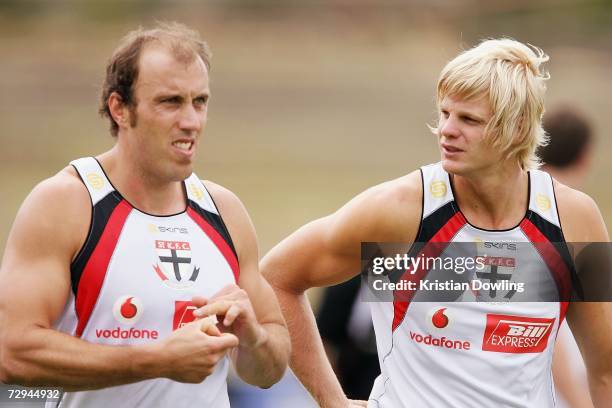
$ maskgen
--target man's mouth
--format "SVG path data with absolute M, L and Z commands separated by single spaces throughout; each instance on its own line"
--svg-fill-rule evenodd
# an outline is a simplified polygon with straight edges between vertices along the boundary
M 454 153 L 463 152 L 463 150 L 447 144 L 442 144 L 442 146 L 443 150 L 449 153 Z
M 194 142 L 184 141 L 175 141 L 177 142 L 173 142 L 172 145 L 181 150 L 187 152 L 189 152 L 193 146 Z

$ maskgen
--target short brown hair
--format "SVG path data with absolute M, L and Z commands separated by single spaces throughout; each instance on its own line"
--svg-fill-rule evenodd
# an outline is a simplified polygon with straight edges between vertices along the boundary
M 123 103 L 135 109 L 136 103 L 133 92 L 133 86 L 137 79 L 139 58 L 145 45 L 156 42 L 169 49 L 179 61 L 190 62 L 197 56 L 201 58 L 206 66 L 207 70 L 210 70 L 210 60 L 212 55 L 208 46 L 201 38 L 198 32 L 176 22 L 169 23 L 161 22 L 154 27 L 146 30 L 141 27 L 128 33 L 121 41 L 113 53 L 106 67 L 106 74 L 102 88 L 99 110 L 100 115 L 110 120 L 110 131 L 113 136 L 117 136 L 119 127 L 112 117 L 108 105 L 108 99 L 114 91 L 120 96 Z
M 585 114 L 576 108 L 570 105 L 564 105 L 552 110 L 544 115 L 543 127 L 549 136 L 549 143 L 539 149 L 539 154 L 545 164 L 553 167 L 562 168 L 573 165 L 593 142 L 592 129 L 591 123 Z

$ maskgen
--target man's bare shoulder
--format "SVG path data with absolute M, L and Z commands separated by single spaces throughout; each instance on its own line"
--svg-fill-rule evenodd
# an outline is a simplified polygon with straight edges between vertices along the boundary
M 237 195 L 230 190 L 218 184 L 208 180 L 203 180 L 204 185 L 212 197 L 228 229 L 240 258 L 242 253 L 246 252 L 250 252 L 252 247 L 256 245 L 255 231 L 251 220 L 245 207 Z
M 241 202 L 237 195 L 227 188 L 221 185 L 209 180 L 202 180 L 202 181 L 206 188 L 213 198 L 217 206 L 221 206 L 236 205 L 241 204 Z
M 64 168 L 54 175 L 44 180 L 38 184 L 36 188 L 48 189 L 48 192 L 55 194 L 75 194 L 83 196 L 84 198 L 88 198 L 87 190 L 73 166 L 68 165 Z
M 590 242 L 605 241 L 609 240 L 601 213 L 595 201 L 588 195 L 554 180 L 555 195 L 558 207 L 561 224 L 567 241 L 574 242 Z
M 369 188 L 362 193 L 355 197 L 354 202 L 360 205 L 368 207 L 377 207 L 383 204 L 387 211 L 395 209 L 402 211 L 407 206 L 411 207 L 416 205 L 420 207 L 421 203 L 422 190 L 420 173 L 418 170 L 407 175 L 391 180 L 384 182 Z
M 349 225 L 355 235 L 360 237 L 361 241 L 384 242 L 406 242 L 414 240 L 418 227 L 421 215 L 422 191 L 420 171 L 417 170 L 409 174 L 393 180 L 388 181 L 372 187 L 357 196 L 334 215 L 337 223 Z
M 25 234 L 33 241 L 38 238 L 38 244 L 47 244 L 51 245 L 52 241 L 64 247 L 74 255 L 84 240 L 89 227 L 91 214 L 91 202 L 86 188 L 79 178 L 74 168 L 68 166 L 53 176 L 39 183 L 31 192 L 25 200 L 18 213 L 11 234 L 16 240 Z
M 74 215 L 74 210 L 88 210 L 91 204 L 90 198 L 86 188 L 72 166 L 68 166 L 53 176 L 40 182 L 32 191 L 24 203 L 34 206 L 42 206 L 47 210 L 41 211 L 45 214 L 53 215 L 55 212 Z
M 416 206 L 420 208 L 422 201 L 422 183 L 420 171 L 418 170 L 404 176 L 383 183 L 373 188 L 373 192 L 377 199 L 386 201 L 390 205 L 398 206 L 401 210 L 407 206 L 412 207 Z
M 227 224 L 242 224 L 248 217 L 246 209 L 241 201 L 235 193 L 223 186 L 208 180 L 203 180 L 204 185 L 212 197 L 222 217 Z

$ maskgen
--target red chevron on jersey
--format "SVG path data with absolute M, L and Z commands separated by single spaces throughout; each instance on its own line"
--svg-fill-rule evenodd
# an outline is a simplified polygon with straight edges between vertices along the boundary
M 434 258 L 440 255 L 451 241 L 455 234 L 466 224 L 466 220 L 462 213 L 456 212 L 434 236 L 430 242 L 439 244 L 437 245 L 427 245 L 423 252 L 425 258 Z M 392 331 L 396 329 L 401 323 L 405 316 L 415 291 L 406 290 L 394 293 L 395 300 L 394 303 L 394 316 L 392 326 Z M 402 281 L 412 281 L 417 282 L 423 279 L 428 271 L 422 267 L 412 273 L 407 271 L 400 279 Z

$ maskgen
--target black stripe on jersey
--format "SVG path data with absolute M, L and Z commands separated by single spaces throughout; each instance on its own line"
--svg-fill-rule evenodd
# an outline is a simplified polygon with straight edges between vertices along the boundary
M 456 208 L 453 204 L 453 201 L 451 201 L 439 208 L 422 220 L 421 228 L 415 242 L 420 242 L 424 243 L 429 242 L 432 238 L 457 212 Z
M 74 260 L 71 264 L 71 278 L 72 292 L 76 295 L 79 283 L 84 269 L 90 257 L 97 245 L 111 215 L 122 199 L 116 191 L 112 191 L 97 203 L 92 209 L 92 214 L 89 232 L 86 240 L 83 246 Z
M 220 215 L 211 212 L 204 209 L 200 207 L 197 203 L 190 199 L 188 199 L 188 206 L 194 210 L 208 222 L 223 238 L 230 247 L 232 251 L 238 260 L 238 256 L 236 251 L 232 240 L 228 230 Z
M 572 294 L 578 296 L 581 300 L 583 297 L 583 290 L 577 275 L 576 269 L 569 249 L 566 243 L 561 229 L 532 210 L 528 210 L 527 217 L 550 242 L 552 243 L 564 262 L 571 274 Z
M 560 228 L 548 221 L 537 213 L 531 210 L 528 210 L 526 218 L 530 220 L 551 243 L 557 243 L 564 242 L 563 236 Z

